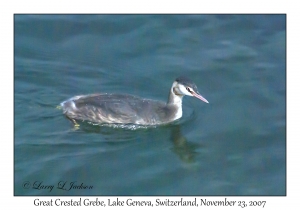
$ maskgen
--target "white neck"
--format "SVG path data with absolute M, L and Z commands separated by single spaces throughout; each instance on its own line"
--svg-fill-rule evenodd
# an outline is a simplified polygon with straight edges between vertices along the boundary
M 182 117 L 182 100 L 184 95 L 179 95 L 174 92 L 174 89 L 176 85 L 177 87 L 177 82 L 175 81 L 172 86 L 169 94 L 169 97 L 167 105 L 171 106 L 175 106 L 176 110 L 175 118 L 174 120 L 178 119 Z

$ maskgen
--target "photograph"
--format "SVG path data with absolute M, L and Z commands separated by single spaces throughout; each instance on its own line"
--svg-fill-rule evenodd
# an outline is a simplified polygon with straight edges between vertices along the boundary
M 53 205 L 63 206 L 66 201 L 70 205 L 90 205 L 93 201 L 102 206 L 169 206 L 176 205 L 187 206 L 210 205 L 204 196 L 287 196 L 287 140 L 286 127 L 287 113 L 286 14 L 275 13 L 271 14 L 132 14 L 30 14 L 14 13 L 13 18 L 13 125 L 13 197 L 34 196 L 31 200 L 32 206 Z M 214 197 L 224 204 L 233 205 L 233 198 Z M 76 197 L 72 200 L 62 196 L 100 196 L 86 198 Z M 45 204 L 47 196 L 59 196 Z M 149 200 L 141 200 L 139 196 L 149 196 Z M 258 207 L 265 204 L 257 202 Z M 126 199 L 121 196 L 131 196 Z M 120 196 L 111 198 L 107 196 Z

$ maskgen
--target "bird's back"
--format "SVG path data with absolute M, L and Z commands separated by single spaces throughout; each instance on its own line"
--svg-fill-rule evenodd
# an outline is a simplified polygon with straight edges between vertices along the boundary
M 114 123 L 133 124 L 152 125 L 166 123 L 171 121 L 173 109 L 169 107 L 164 103 L 157 101 L 147 99 L 143 99 L 135 96 L 130 95 L 118 94 L 91 94 L 93 95 L 76 96 L 68 100 L 61 103 L 65 114 L 70 118 L 98 123 Z

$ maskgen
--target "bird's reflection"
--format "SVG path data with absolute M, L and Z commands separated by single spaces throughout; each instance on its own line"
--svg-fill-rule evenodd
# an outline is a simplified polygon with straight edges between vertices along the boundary
M 171 140 L 173 143 L 174 144 L 172 150 L 178 155 L 181 160 L 188 163 L 192 163 L 196 161 L 195 160 L 197 154 L 196 150 L 199 146 L 199 145 L 187 141 L 185 137 L 181 134 L 181 129 L 180 125 L 175 125 L 172 127 L 171 134 Z
M 136 140 L 137 133 L 144 133 L 146 129 L 147 131 L 152 133 L 154 130 L 159 128 L 144 129 L 130 130 L 132 129 L 115 128 L 103 126 L 96 126 L 85 123 L 81 123 L 79 127 L 74 127 L 74 131 L 81 131 L 89 133 L 101 133 L 105 139 L 106 142 L 120 142 Z M 173 146 L 171 149 L 181 160 L 187 163 L 191 163 L 195 162 L 197 154 L 198 156 L 197 148 L 201 147 L 201 145 L 187 141 L 187 139 L 182 135 L 181 130 L 181 124 L 172 124 L 174 125 L 169 125 L 163 128 L 166 132 L 171 131 L 170 139 L 173 144 Z

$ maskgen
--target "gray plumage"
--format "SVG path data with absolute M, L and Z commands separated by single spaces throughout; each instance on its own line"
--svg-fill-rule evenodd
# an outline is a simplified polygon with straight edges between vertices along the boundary
M 208 103 L 208 101 L 198 93 L 196 85 L 188 79 L 184 77 L 179 77 L 174 82 L 171 88 L 168 101 L 167 103 L 153 100 L 140 98 L 135 96 L 124 94 L 95 94 L 76 96 L 69 99 L 60 104 L 65 115 L 72 120 L 79 120 L 102 124 L 107 123 L 135 124 L 142 125 L 155 125 L 168 123 L 180 118 L 182 115 L 182 99 L 184 95 L 194 96 Z

